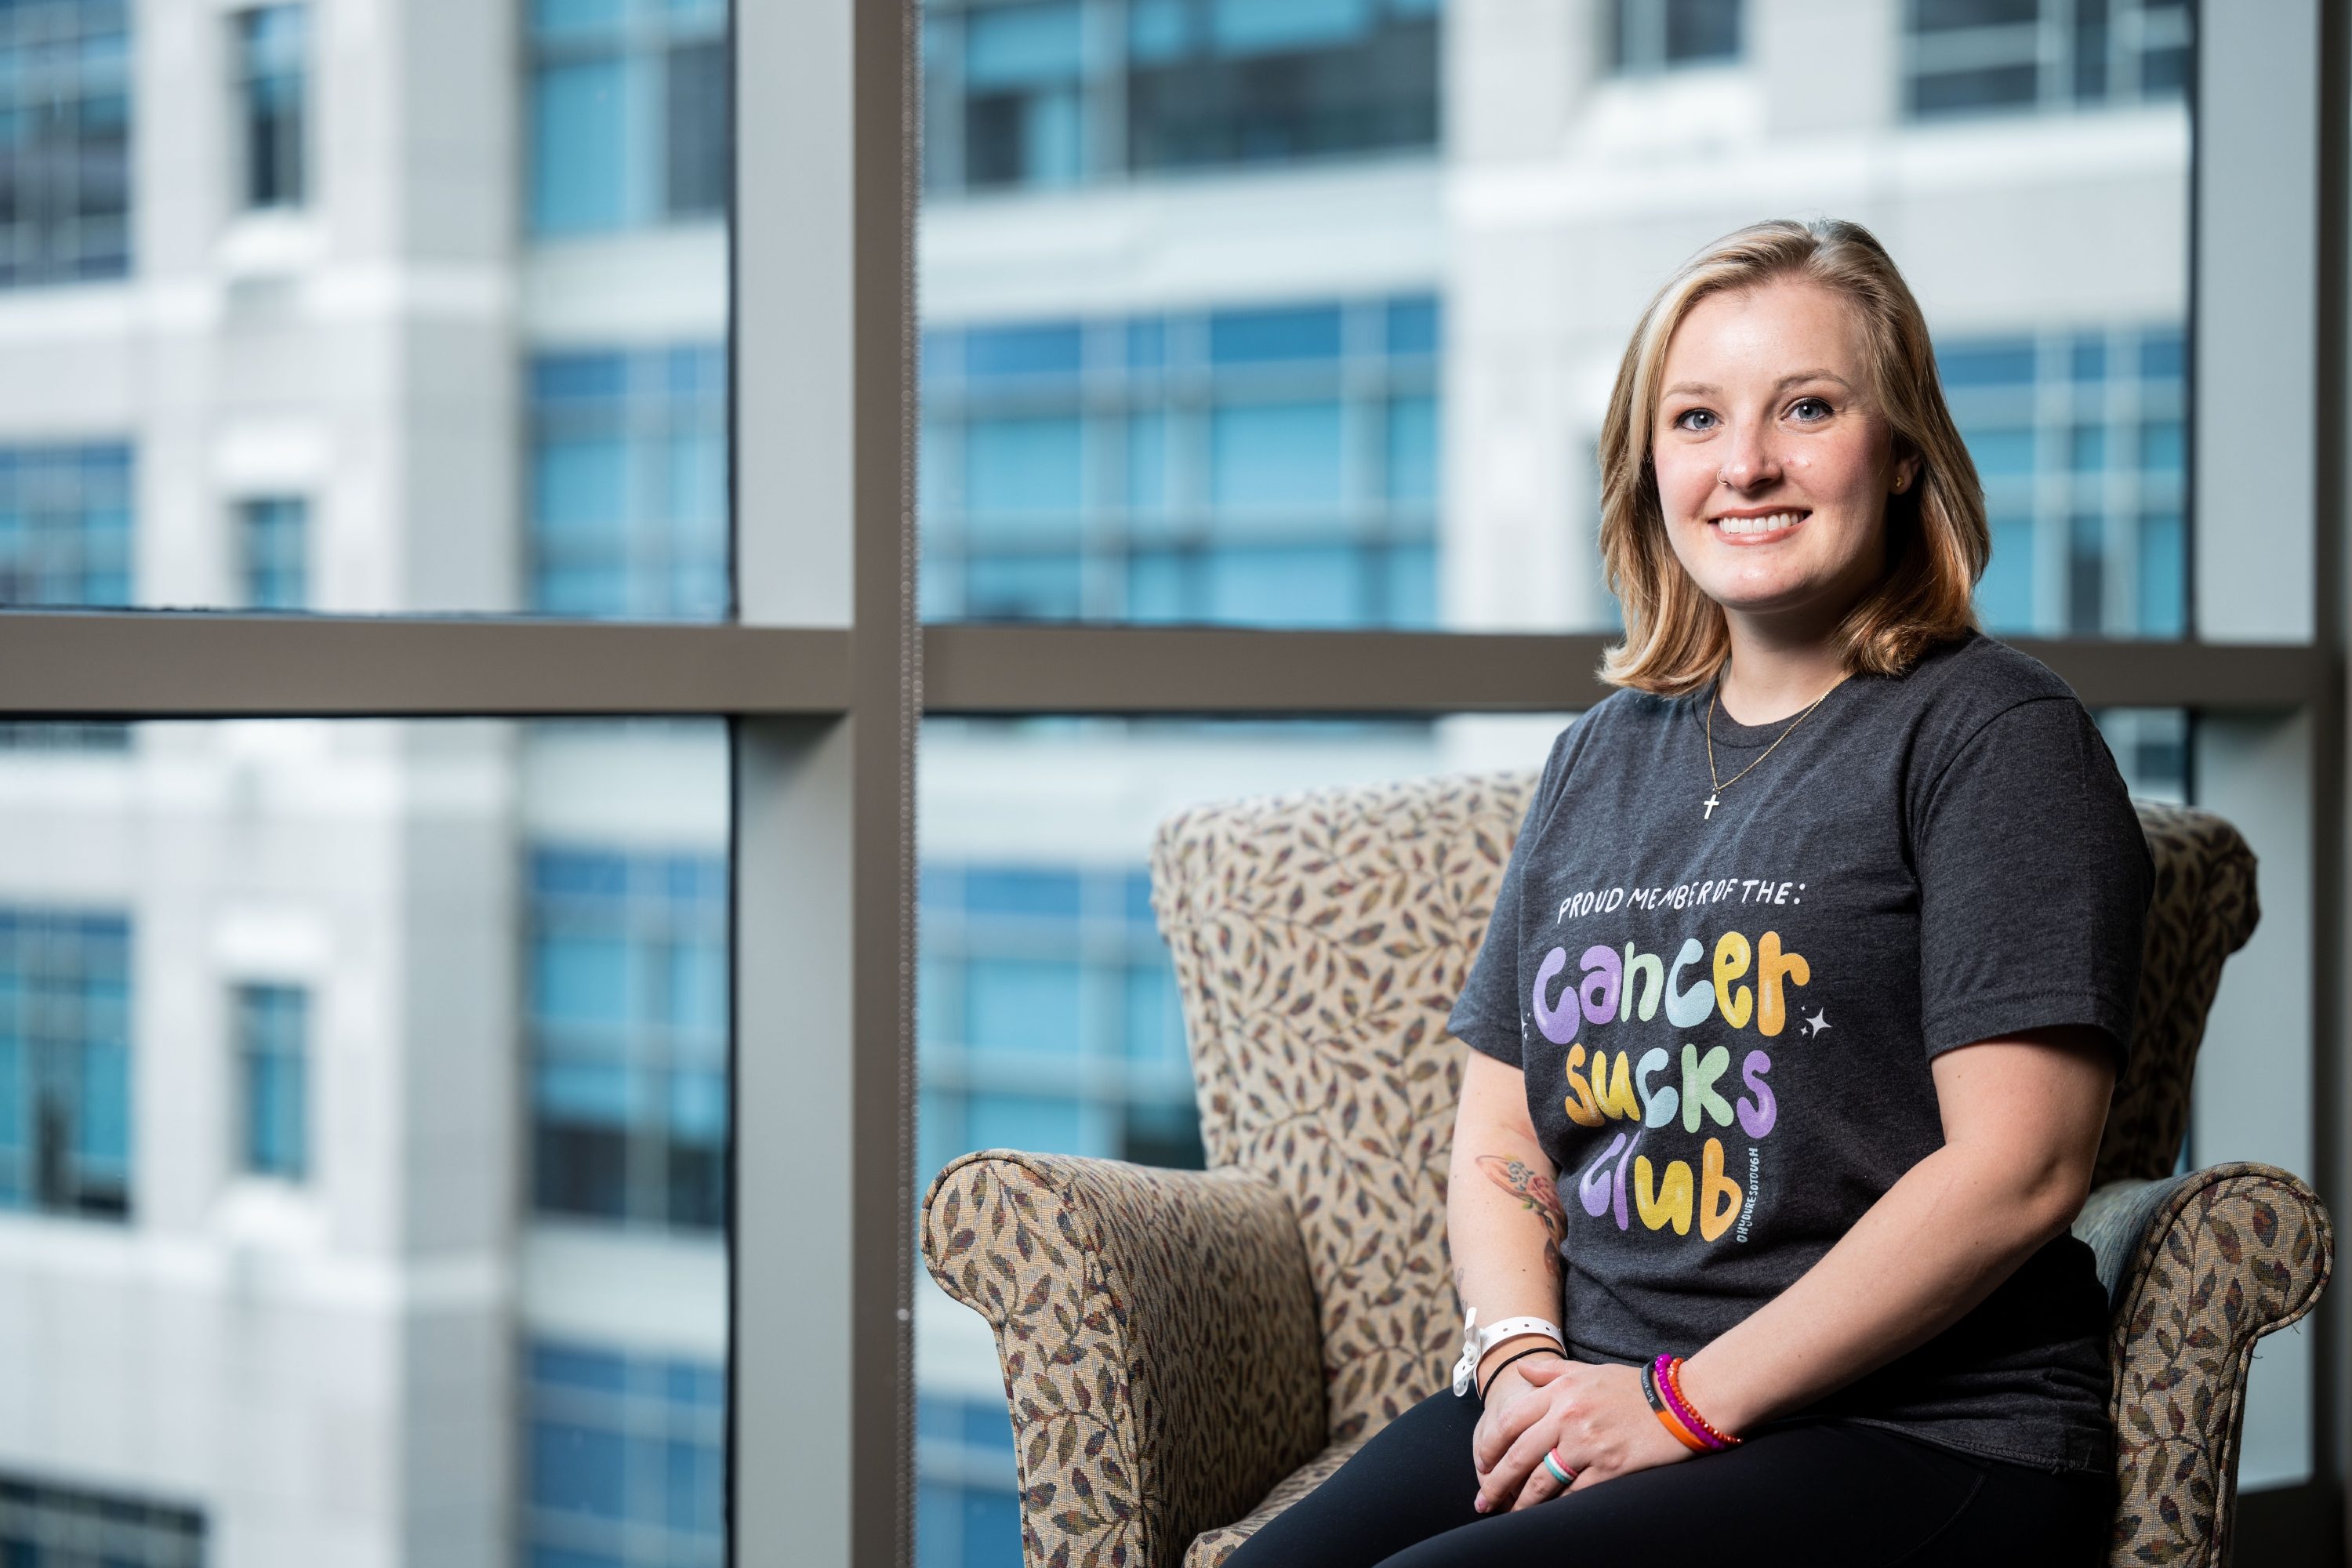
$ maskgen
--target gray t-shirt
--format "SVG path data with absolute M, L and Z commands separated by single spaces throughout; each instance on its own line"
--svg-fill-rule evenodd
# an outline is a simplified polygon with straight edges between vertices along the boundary
M 1785 1289 L 1823 1255 L 1902 1174 L 1944 1142 L 1930 1059 L 1948 1049 L 2041 1026 L 2094 1025 L 2128 1050 L 2152 865 L 2125 785 L 2092 719 L 2042 664 L 1976 633 L 1931 650 L 1905 678 L 1850 678 L 1766 758 L 1788 721 L 1750 728 L 1714 714 L 1716 767 L 1727 786 L 1711 791 L 1706 735 L 1709 692 L 1677 700 L 1617 691 L 1557 738 L 1499 889 L 1488 935 L 1448 1026 L 1472 1047 L 1524 1069 L 1534 1129 L 1560 1175 L 1567 1337 L 1579 1359 L 1623 1363 L 1696 1352 Z M 1956 1448 L 2058 1470 L 2111 1467 L 2105 1300 L 2088 1247 L 2069 1235 L 2044 1246 L 1984 1302 L 1933 1341 L 1801 1413 L 1874 1419 Z

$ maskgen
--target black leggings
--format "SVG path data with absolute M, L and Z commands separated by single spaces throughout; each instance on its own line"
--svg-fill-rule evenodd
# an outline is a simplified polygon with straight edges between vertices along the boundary
M 2104 1562 L 2116 1486 L 2111 1474 L 2048 1471 L 1961 1454 L 1864 1423 L 1830 1419 L 1765 1429 L 1735 1449 L 1610 1479 L 1515 1512 L 1478 1515 L 1471 1443 L 1481 1404 L 1441 1389 L 1379 1432 L 1331 1478 L 1244 1542 L 1226 1568 L 1612 1568 L 1631 1563 L 1697 1563 L 1871 1568 L 1999 1563 L 2001 1568 L 2092 1568 Z

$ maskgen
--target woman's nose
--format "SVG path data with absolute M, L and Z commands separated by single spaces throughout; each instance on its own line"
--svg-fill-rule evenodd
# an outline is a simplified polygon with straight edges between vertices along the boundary
M 1736 429 L 1718 477 L 1727 487 L 1740 490 L 1753 489 L 1780 478 L 1780 462 L 1764 431 L 1754 427 Z

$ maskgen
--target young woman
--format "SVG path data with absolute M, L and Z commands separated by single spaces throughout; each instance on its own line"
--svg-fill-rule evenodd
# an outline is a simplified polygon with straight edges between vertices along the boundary
M 2047 668 L 1976 631 L 1969 598 L 1990 547 L 1979 480 L 1942 397 L 1922 314 L 1885 249 L 1852 223 L 1769 223 L 1731 234 L 1686 265 L 1651 302 L 1624 356 L 1603 430 L 1602 549 L 1628 626 L 1603 673 L 1621 689 L 1554 742 L 1451 1029 L 1468 1045 L 1447 1201 L 1455 1284 L 1470 1321 L 1457 1379 L 1378 1433 L 1336 1476 L 1243 1546 L 1232 1568 L 1573 1568 L 1625 1562 L 2089 1566 L 2102 1560 L 2115 1492 L 2103 1293 L 2087 1247 L 2071 1237 L 2131 1026 L 2151 865 L 2123 783 L 2088 714 Z

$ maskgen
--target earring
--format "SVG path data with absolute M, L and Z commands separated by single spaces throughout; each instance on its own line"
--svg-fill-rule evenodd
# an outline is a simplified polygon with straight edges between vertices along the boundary
M 1894 489 L 1897 493 L 1904 491 L 1907 484 L 1907 477 L 1898 476 L 1895 483 Z

